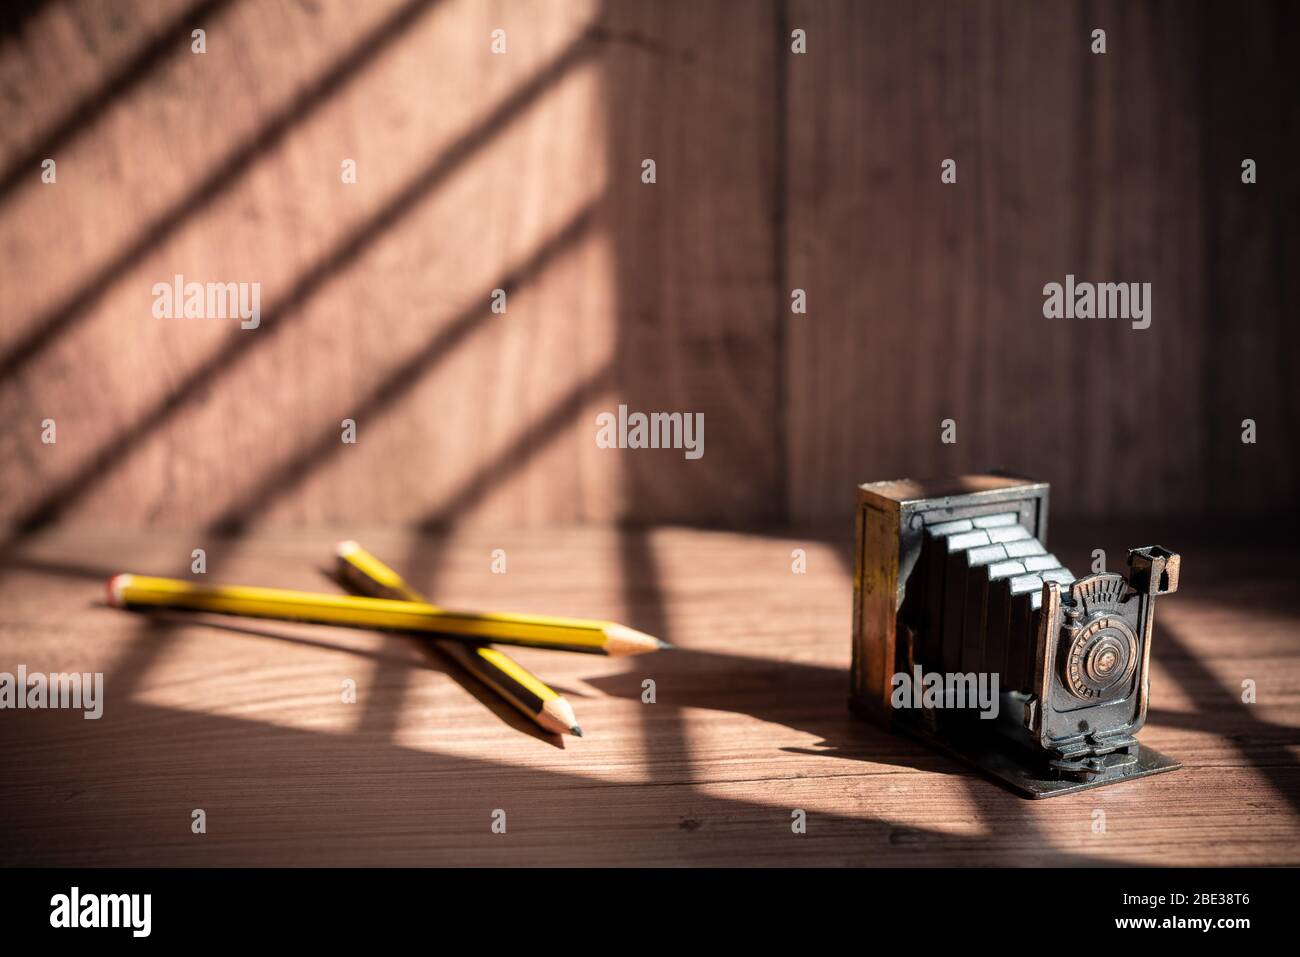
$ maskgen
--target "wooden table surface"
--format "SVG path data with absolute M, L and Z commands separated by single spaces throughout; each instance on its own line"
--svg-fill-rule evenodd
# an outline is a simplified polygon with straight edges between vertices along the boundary
M 0 671 L 104 671 L 106 706 L 98 722 L 71 711 L 0 712 L 0 864 L 223 865 L 730 864 L 734 865 L 1077 864 L 1247 865 L 1300 863 L 1300 620 L 1292 548 L 1167 540 L 1185 557 L 1181 591 L 1158 606 L 1150 720 L 1141 740 L 1185 763 L 1179 772 L 1046 801 L 1024 801 L 926 748 L 853 719 L 845 709 L 851 622 L 850 550 L 841 538 L 791 533 L 751 534 L 697 529 L 590 527 L 523 531 L 468 530 L 423 537 L 389 531 L 265 532 L 226 541 L 182 532 L 118 533 L 57 530 L 26 541 L 0 564 Z M 191 548 L 207 549 L 209 581 L 336 590 L 324 572 L 341 537 L 355 537 L 444 604 L 615 618 L 673 641 L 679 650 L 623 660 L 521 649 L 517 657 L 571 698 L 587 737 L 551 740 L 409 638 L 355 630 L 217 618 L 149 617 L 104 606 L 104 579 L 115 571 L 188 574 Z M 1053 548 L 1079 572 L 1100 536 L 1096 529 L 1053 535 Z M 506 574 L 491 573 L 492 550 L 505 549 Z M 806 811 L 806 834 L 792 833 L 792 810 Z M 807 573 L 791 572 L 793 550 L 806 551 Z M 192 811 L 206 814 L 206 834 L 191 833 Z M 506 834 L 491 831 L 495 810 L 506 811 Z M 1245 679 L 1255 681 L 1257 703 L 1241 701 Z M 656 702 L 642 703 L 644 679 L 655 680 Z M 357 702 L 342 701 L 346 680 L 356 682 Z

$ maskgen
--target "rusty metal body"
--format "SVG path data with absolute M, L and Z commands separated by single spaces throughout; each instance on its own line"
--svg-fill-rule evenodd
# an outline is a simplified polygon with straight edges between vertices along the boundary
M 1046 797 L 1170 770 L 1180 765 L 1135 741 L 1147 713 L 1149 663 L 1155 598 L 1177 590 L 1180 557 L 1158 545 L 1129 551 L 1127 575 L 1108 573 L 1077 578 L 1047 550 L 1048 485 L 1011 476 L 977 475 L 941 482 L 893 481 L 859 485 L 851 704 L 856 712 L 908 732 L 974 764 L 1028 797 Z

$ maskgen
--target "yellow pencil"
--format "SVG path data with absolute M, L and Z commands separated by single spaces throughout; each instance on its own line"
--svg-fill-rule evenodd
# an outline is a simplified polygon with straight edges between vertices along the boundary
M 124 574 L 116 576 L 108 582 L 109 603 L 121 607 L 179 608 L 218 613 L 378 629 L 427 632 L 463 641 L 504 643 L 612 656 L 639 654 L 670 646 L 658 639 L 614 622 L 532 615 L 457 612 L 420 602 L 242 586 L 204 586 L 183 580 Z
M 575 714 L 568 700 L 502 652 L 489 646 L 434 638 L 434 644 L 495 691 L 504 699 L 547 731 L 582 736 Z M 426 601 L 394 571 L 354 541 L 346 541 L 336 547 L 339 573 L 349 585 L 368 596 L 418 602 Z

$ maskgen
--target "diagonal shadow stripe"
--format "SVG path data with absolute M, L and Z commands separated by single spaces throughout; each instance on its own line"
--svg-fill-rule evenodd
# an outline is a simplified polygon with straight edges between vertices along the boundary
M 0 205 L 28 176 L 34 180 L 40 161 L 55 154 L 95 124 L 100 115 L 116 101 L 124 97 L 147 78 L 171 53 L 183 51 L 182 43 L 189 40 L 195 26 L 208 27 L 214 18 L 224 13 L 233 0 L 201 0 L 192 4 L 160 29 L 152 39 L 108 76 L 95 90 L 75 105 L 35 144 L 10 164 L 0 177 Z
M 578 64 L 596 51 L 585 33 L 409 181 L 379 209 L 305 271 L 282 299 L 263 315 L 261 325 L 252 336 L 246 331 L 235 332 L 230 343 L 199 365 L 179 387 L 170 392 L 133 423 L 101 446 L 86 464 L 44 496 L 19 519 L 0 546 L 0 555 L 56 519 L 69 504 L 93 487 L 188 402 L 193 395 L 210 387 L 219 377 L 242 360 L 255 347 L 278 333 L 284 322 L 317 293 L 328 280 L 350 267 L 355 259 L 382 234 L 400 224 L 424 198 Z
M 52 5 L 49 0 L 7 0 L 0 8 L 0 42 L 5 42 L 22 35 L 26 30 L 30 21 L 42 13 L 45 8 Z
M 416 528 L 420 531 L 444 530 L 456 524 L 465 513 L 480 503 L 504 478 L 520 470 L 576 420 L 591 399 L 612 387 L 612 367 L 607 365 L 575 385 L 542 416 L 529 425 L 503 452 L 477 469 L 442 503 L 418 521 Z
M 479 501 L 506 476 L 522 467 L 577 417 L 591 396 L 611 386 L 609 367 L 605 367 L 571 389 L 541 417 L 516 437 L 508 448 L 469 477 L 452 496 L 421 525 L 417 532 L 445 528 L 451 524 L 451 516 L 456 516 Z M 162 653 L 173 621 L 153 616 L 146 618 L 108 677 L 118 696 L 130 697 Z M 414 566 L 414 554 L 398 567 L 406 569 Z M 330 431 L 331 442 L 338 442 L 337 432 Z M 209 560 L 209 574 L 216 568 Z
M 581 37 L 559 57 L 445 153 L 373 217 L 368 224 L 302 276 L 292 292 L 262 322 L 263 331 L 279 328 L 273 320 L 307 299 L 335 271 L 344 268 L 357 253 L 382 232 L 399 222 L 419 199 L 549 87 L 591 50 Z M 143 622 L 136 637 L 113 670 L 112 677 L 120 693 L 130 695 L 148 673 L 162 651 L 170 631 L 169 622 L 152 620 Z M 136 444 L 156 426 L 144 423 L 165 421 L 191 392 L 214 377 L 250 347 L 247 340 L 237 339 L 186 381 L 179 397 L 171 396 L 129 432 L 131 443 Z M 594 209 L 588 206 L 552 239 L 553 249 L 539 251 L 512 276 L 507 276 L 502 282 L 523 282 L 543 267 L 551 257 L 588 230 Z M 413 378 L 391 378 L 371 397 L 385 405 L 413 383 L 414 366 L 407 364 Z M 16 543 L 57 515 L 57 508 L 51 516 L 32 528 L 20 527 L 0 549 L 0 557 Z M 466 319 L 464 329 L 442 344 L 440 355 L 466 335 L 473 321 Z M 246 526 L 233 511 L 229 517 L 230 531 L 240 532 Z M 88 486 L 99 473 L 83 471 L 78 477 Z M 107 460 L 110 467 L 120 458 L 115 456 Z M 337 435 L 331 430 L 331 441 L 337 441 Z
M 84 319 L 109 288 L 175 234 L 185 223 L 203 211 L 241 179 L 259 159 L 266 155 L 378 56 L 438 0 L 412 0 L 377 27 L 312 84 L 293 97 L 276 115 L 232 152 L 204 180 L 139 232 L 134 239 L 64 300 L 31 323 L 29 331 L 0 359 L 0 379 L 17 373 L 76 322 Z
M 530 459 L 562 434 L 564 427 L 578 418 L 584 405 L 592 395 L 610 386 L 612 368 L 606 367 L 574 387 L 537 420 L 516 437 L 509 447 L 480 469 L 414 530 L 406 556 L 398 568 L 426 594 L 436 596 L 436 590 L 431 584 L 440 547 L 429 547 L 428 535 L 434 528 L 444 532 L 458 521 L 463 511 L 480 501 L 509 475 L 523 468 Z M 555 736 L 540 731 L 528 721 L 518 722 L 512 708 L 504 704 L 494 692 L 475 695 L 501 718 L 514 721 L 518 727 L 548 742 L 556 740 Z M 467 681 L 453 674 L 467 690 L 474 692 L 479 679 L 469 675 Z M 406 679 L 399 678 L 398 696 L 406 692 Z M 376 685 L 392 677 L 377 673 L 375 679 Z M 560 748 L 564 746 L 562 741 L 555 741 Z
M 485 288 L 471 300 L 474 304 L 456 315 L 422 346 L 406 358 L 356 404 L 349 407 L 349 414 L 358 421 L 371 421 L 386 411 L 493 315 L 489 308 L 492 289 L 503 288 L 508 294 L 535 280 L 555 259 L 589 232 L 595 215 L 595 203 L 589 203 L 535 249 L 529 258 Z M 253 518 L 298 485 L 314 470 L 345 447 L 340 441 L 338 429 L 331 424 L 280 466 L 266 473 L 248 492 L 222 512 L 208 527 L 208 531 L 228 535 L 242 533 Z
M 1257 717 L 1232 689 L 1224 685 L 1188 647 L 1178 632 L 1167 624 L 1159 624 L 1156 647 L 1162 650 L 1158 657 L 1173 681 L 1181 686 L 1187 695 L 1203 711 L 1212 701 L 1254 733 L 1244 741 L 1236 735 L 1224 735 L 1249 765 L 1255 768 L 1293 808 L 1300 812 L 1300 792 L 1294 787 L 1294 774 L 1298 764 L 1288 743 L 1274 741 L 1268 734 L 1279 727 Z M 1213 698 L 1196 692 L 1196 685 L 1214 689 Z M 1220 726 L 1214 733 L 1224 734 Z M 1173 660 L 1165 661 L 1176 657 L 1177 667 Z
M 336 429 L 330 427 L 281 466 L 264 475 L 251 492 L 209 524 L 206 533 L 233 536 L 244 535 L 252 518 L 342 447 Z M 485 308 L 490 299 L 486 290 L 475 300 L 481 304 L 459 314 L 421 349 L 396 368 L 361 401 L 359 416 L 380 415 L 465 339 L 490 313 Z M 479 471 L 490 472 L 496 481 L 521 465 L 579 412 L 591 382 L 581 384 L 540 421 L 541 428 L 527 430 L 505 454 Z M 590 204 L 578 212 L 523 263 L 489 287 L 513 290 L 535 279 L 553 260 L 590 230 L 596 205 Z M 169 633 L 169 623 L 155 618 L 146 619 L 111 676 L 119 693 L 130 694 L 158 659 Z M 472 478 L 467 486 L 482 489 L 488 482 Z M 209 574 L 217 568 L 215 559 L 209 559 Z
M 200 864 L 382 865 L 395 863 L 452 866 L 470 863 L 548 863 L 560 848 L 567 864 L 606 865 L 688 863 L 737 866 L 757 861 L 851 865 L 921 863 L 1032 863 L 1066 865 L 1117 863 L 1112 859 L 1033 845 L 1012 849 L 996 834 L 956 835 L 926 828 L 908 829 L 916 839 L 901 848 L 892 838 L 900 825 L 868 808 L 858 812 L 814 811 L 815 827 L 795 842 L 789 835 L 789 808 L 781 803 L 782 781 L 761 797 L 734 798 L 693 787 L 614 782 L 564 769 L 528 767 L 413 748 L 355 733 L 334 733 L 118 699 L 115 735 L 103 731 L 90 743 L 69 740 L 65 725 L 43 720 L 7 748 L 7 780 L 30 782 L 28 788 L 0 787 L 0 816 L 13 836 L 0 847 L 0 862 L 9 865 L 194 865 L 193 843 L 175 838 L 174 808 L 189 806 L 197 787 L 209 808 L 221 808 L 225 819 L 246 824 L 239 838 L 211 844 Z M 485 819 L 488 794 L 526 804 L 533 839 L 512 852 L 483 829 L 483 843 L 465 840 L 470 826 Z M 48 800 L 59 777 L 52 769 L 74 767 L 91 792 L 91 808 Z M 620 841 L 593 840 L 590 808 L 598 806 L 610 821 L 632 821 Z M 673 824 L 685 815 L 709 828 L 701 839 Z M 419 826 L 434 807 L 440 823 L 431 833 Z M 120 824 L 111 834 L 101 833 L 106 821 Z M 310 813 L 304 813 L 303 795 L 310 795 Z

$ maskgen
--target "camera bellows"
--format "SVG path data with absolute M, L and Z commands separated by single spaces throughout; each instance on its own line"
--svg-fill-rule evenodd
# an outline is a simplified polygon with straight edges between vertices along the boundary
M 946 673 L 967 672 L 999 674 L 1001 691 L 1030 691 L 1043 582 L 1050 580 L 1069 585 L 1075 578 L 1011 512 L 936 524 L 925 532 L 920 571 L 927 597 L 923 662 L 927 669 Z
M 1029 797 L 1044 797 L 1175 769 L 1178 764 L 1135 740 L 1147 713 L 1148 673 L 1155 598 L 1177 591 L 1180 556 L 1156 545 L 1129 551 L 1127 574 L 1099 573 L 1078 578 L 1046 548 L 1048 485 L 1009 475 L 974 475 L 939 481 L 901 480 L 860 485 L 858 499 L 851 703 L 855 711 L 917 735 L 970 762 Z

